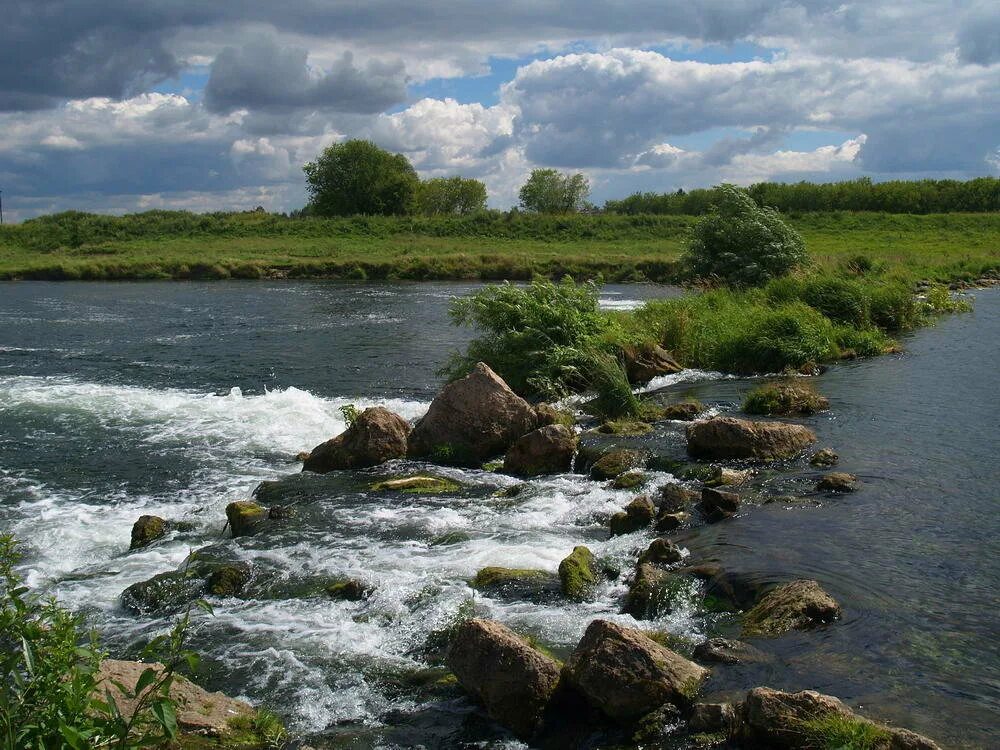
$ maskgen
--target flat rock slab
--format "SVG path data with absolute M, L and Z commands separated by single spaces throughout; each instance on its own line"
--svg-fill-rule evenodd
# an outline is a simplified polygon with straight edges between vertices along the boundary
M 689 424 L 686 431 L 688 453 L 697 458 L 728 459 L 749 458 L 767 460 L 790 458 L 796 455 L 816 440 L 815 434 L 804 426 L 781 422 L 744 420 L 728 417 L 719 417 Z

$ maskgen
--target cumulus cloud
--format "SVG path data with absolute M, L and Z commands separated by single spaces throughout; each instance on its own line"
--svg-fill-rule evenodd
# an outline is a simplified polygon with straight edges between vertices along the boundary
M 363 68 L 355 66 L 351 52 L 345 52 L 328 71 L 311 69 L 307 63 L 308 51 L 302 48 L 279 45 L 272 37 L 260 36 L 239 48 L 227 47 L 214 59 L 205 91 L 205 105 L 213 112 L 227 112 L 243 109 L 283 113 L 300 109 L 314 109 L 338 112 L 377 113 L 405 100 L 406 74 L 402 62 L 369 61 Z

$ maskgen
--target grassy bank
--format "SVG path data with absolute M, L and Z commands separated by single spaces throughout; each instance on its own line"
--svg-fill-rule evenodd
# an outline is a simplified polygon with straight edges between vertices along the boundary
M 488 212 L 467 217 L 358 217 L 339 219 L 296 219 L 258 213 L 201 215 L 159 211 L 123 217 L 108 217 L 74 213 L 51 216 L 0 229 L 0 279 L 309 278 L 436 279 L 526 279 L 534 275 L 592 277 L 601 274 L 610 280 L 676 281 L 682 243 L 696 217 L 596 215 L 547 216 Z M 814 262 L 823 270 L 843 269 L 859 256 L 878 270 L 907 278 L 940 281 L 971 280 L 1000 267 L 1000 214 L 914 215 L 840 212 L 793 215 L 788 220 L 803 236 Z

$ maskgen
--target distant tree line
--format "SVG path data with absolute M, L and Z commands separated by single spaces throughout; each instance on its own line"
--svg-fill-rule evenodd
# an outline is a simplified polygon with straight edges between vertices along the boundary
M 918 214 L 964 212 L 1000 212 L 1000 178 L 982 177 L 966 181 L 950 180 L 934 180 L 874 182 L 869 178 L 833 183 L 786 183 L 764 182 L 751 185 L 747 191 L 758 205 L 772 207 L 782 212 L 863 211 Z M 719 187 L 669 193 L 636 193 L 624 199 L 607 201 L 604 208 L 607 212 L 623 214 L 657 214 L 700 215 L 719 202 Z

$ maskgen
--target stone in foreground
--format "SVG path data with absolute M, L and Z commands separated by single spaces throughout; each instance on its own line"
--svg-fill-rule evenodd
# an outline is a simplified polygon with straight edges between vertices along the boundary
M 505 452 L 512 443 L 538 426 L 539 416 L 529 403 L 518 395 L 487 365 L 480 361 L 466 377 L 447 384 L 432 402 L 425 416 L 417 423 L 409 437 L 409 455 L 418 458 L 430 458 L 436 462 L 472 466 L 478 466 L 487 459 Z
M 410 427 L 407 421 L 383 407 L 372 407 L 361 412 L 345 432 L 313 448 L 303 465 L 303 471 L 325 473 L 336 470 L 358 469 L 376 466 L 393 459 L 406 457 Z
M 472 619 L 459 626 L 447 654 L 446 662 L 462 686 L 482 702 L 491 718 L 524 738 L 532 736 L 540 726 L 544 709 L 559 683 L 560 671 L 556 662 L 536 650 L 518 635 L 499 623 L 490 620 Z
M 504 472 L 519 476 L 527 477 L 566 472 L 570 470 L 578 439 L 572 430 L 561 424 L 552 424 L 532 431 L 516 440 L 506 453 L 503 466 Z
M 743 623 L 743 634 L 753 636 L 776 636 L 794 629 L 803 630 L 809 629 L 832 622 L 841 615 L 841 606 L 813 580 L 796 580 L 773 589 L 762 596 L 755 606 L 745 615 Z
M 728 417 L 718 417 L 713 419 L 691 423 L 687 428 L 687 448 L 690 455 L 700 458 L 721 459 L 751 458 L 765 460 L 792 458 L 817 439 L 815 433 L 801 425 L 779 422 L 750 421 Z
M 681 706 L 690 705 L 709 671 L 658 644 L 640 632 L 603 620 L 595 620 L 589 626 L 567 663 L 564 672 L 569 683 L 595 707 L 616 721 L 631 722 L 669 703 Z
M 177 722 L 182 731 L 218 737 L 225 736 L 230 729 L 229 723 L 232 718 L 254 715 L 254 709 L 247 703 L 229 698 L 223 694 L 208 692 L 180 675 L 174 675 L 169 696 L 175 701 Z M 98 682 L 97 692 L 103 699 L 105 690 L 109 690 L 121 714 L 128 719 L 135 711 L 137 701 L 123 694 L 115 683 L 119 683 L 133 694 L 141 674 L 149 667 L 159 672 L 165 668 L 163 664 L 104 659 L 101 663 L 97 676 Z
M 810 750 L 817 747 L 854 747 L 860 737 L 864 738 L 864 747 L 874 750 L 940 750 L 939 746 L 930 739 L 906 730 L 886 727 L 856 714 L 837 698 L 809 690 L 788 693 L 765 687 L 751 689 L 740 709 L 738 719 L 740 725 L 737 734 L 743 746 L 755 748 L 773 748 L 777 750 Z M 838 732 L 843 736 L 831 736 L 831 732 Z

